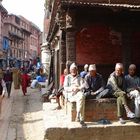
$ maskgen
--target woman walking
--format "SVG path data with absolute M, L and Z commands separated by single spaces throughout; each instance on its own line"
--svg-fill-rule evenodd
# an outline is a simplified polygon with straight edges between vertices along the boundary
M 23 74 L 21 76 L 21 83 L 23 95 L 26 96 L 27 90 L 28 85 L 29 86 L 30 81 L 30 77 L 27 73 L 27 71 L 23 71 Z

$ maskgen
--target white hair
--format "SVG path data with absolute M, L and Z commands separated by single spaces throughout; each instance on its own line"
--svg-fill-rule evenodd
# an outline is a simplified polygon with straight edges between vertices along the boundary
M 130 64 L 129 69 L 136 69 L 136 65 L 134 64 Z
M 122 69 L 123 69 L 123 64 L 121 63 L 116 63 L 115 69 L 119 68 Z

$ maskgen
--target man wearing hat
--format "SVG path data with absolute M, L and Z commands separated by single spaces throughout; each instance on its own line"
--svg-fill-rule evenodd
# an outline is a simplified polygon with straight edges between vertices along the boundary
M 83 79 L 79 76 L 78 71 L 78 69 L 75 63 L 73 63 L 72 65 L 71 63 L 70 70 L 70 74 L 69 74 L 65 77 L 64 84 L 64 95 L 67 100 L 71 102 L 76 102 L 76 109 L 77 113 L 76 116 L 76 120 L 74 120 L 80 122 L 80 123 L 82 126 L 85 125 L 84 121 L 84 117 L 85 101 L 85 97 L 83 93 L 84 83 Z
M 89 67 L 89 72 L 85 77 L 85 86 L 84 84 L 85 88 L 85 93 L 86 99 L 92 99 L 96 98 L 96 97 L 100 92 L 104 90 L 104 84 L 102 76 L 96 72 L 96 66 L 95 64 L 91 64 Z

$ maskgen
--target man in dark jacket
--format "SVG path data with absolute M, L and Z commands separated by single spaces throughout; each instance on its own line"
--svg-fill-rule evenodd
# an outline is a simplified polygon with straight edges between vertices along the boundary
M 9 99 L 11 92 L 11 88 L 13 79 L 12 76 L 12 72 L 11 72 L 9 67 L 7 67 L 6 72 L 4 74 L 4 80 L 6 84 L 6 85 L 8 96 Z
M 96 66 L 97 65 L 93 64 L 89 66 L 89 72 L 85 77 L 85 85 L 84 83 L 85 87 L 85 93 L 86 99 L 92 99 L 96 98 L 96 97 L 100 92 L 104 90 L 104 84 L 102 76 L 96 72 Z

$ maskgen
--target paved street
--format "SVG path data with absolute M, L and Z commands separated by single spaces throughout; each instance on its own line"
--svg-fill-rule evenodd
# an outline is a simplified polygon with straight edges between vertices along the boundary
M 39 93 L 37 90 L 31 89 L 29 87 L 28 92 L 28 96 L 23 96 L 21 90 L 12 90 L 12 94 L 10 98 L 8 100 L 7 96 L 3 99 L 2 108 L 2 118 L 0 121 L 0 140 L 43 140 L 44 134 L 43 114 L 42 108 L 42 104 Z

